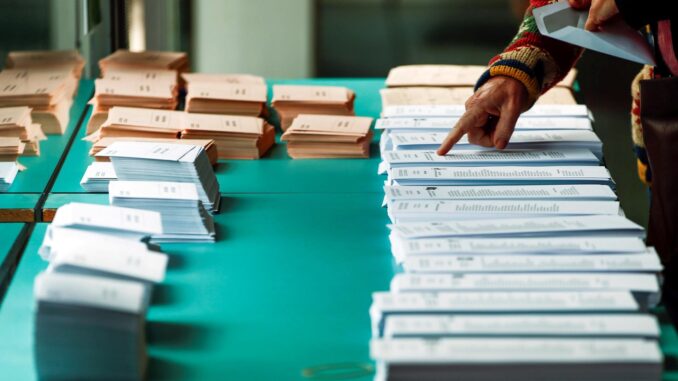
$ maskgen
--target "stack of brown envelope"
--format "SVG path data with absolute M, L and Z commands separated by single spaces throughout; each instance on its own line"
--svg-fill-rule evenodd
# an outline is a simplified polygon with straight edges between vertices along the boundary
M 86 139 L 93 141 L 108 137 L 129 137 L 178 139 L 183 124 L 184 112 L 180 111 L 161 110 L 155 109 L 124 107 L 119 107 L 115 106 L 109 110 L 107 119 L 95 133 Z
M 95 132 L 107 118 L 109 109 L 115 106 L 137 107 L 171 110 L 176 109 L 178 102 L 178 90 L 175 76 L 173 81 L 162 75 L 150 77 L 145 75 L 149 72 L 140 71 L 136 73 L 127 72 L 127 74 L 117 70 L 111 78 L 104 78 L 95 80 L 95 94 L 93 100 L 93 111 L 87 127 L 87 134 Z
M 293 159 L 304 158 L 368 158 L 372 136 L 371 126 L 372 118 L 364 117 L 317 115 L 299 115 L 293 122 L 289 129 L 282 135 L 282 140 L 287 142 L 288 155 Z
M 40 154 L 40 141 L 47 139 L 39 124 L 32 123 L 31 114 L 31 108 L 22 106 L 16 107 L 0 108 L 0 137 L 15 137 L 20 139 L 25 145 L 23 155 L 28 156 L 36 156 Z
M 265 84 L 234 84 L 226 82 L 214 82 L 192 81 L 187 85 L 186 108 L 186 112 L 252 116 L 255 117 L 265 115 L 266 113 L 267 89 Z
M 223 115 L 197 114 L 186 114 L 186 122 L 181 133 L 181 139 L 215 139 L 220 159 L 257 159 L 264 155 L 275 143 L 275 129 L 263 119 L 254 117 Z
M 8 54 L 5 67 L 8 68 L 25 69 L 34 68 L 51 69 L 61 67 L 68 67 L 72 69 L 73 76 L 79 79 L 82 75 L 85 64 L 84 60 L 77 50 L 50 51 L 44 50 L 36 51 L 13 51 Z
M 278 113 L 282 130 L 285 131 L 296 117 L 301 114 L 344 115 L 354 115 L 354 107 L 355 93 L 351 90 L 344 87 L 328 86 L 307 86 L 285 85 L 274 85 L 273 91 L 272 105 Z
M 42 69 L 8 69 L 0 72 L 0 107 L 28 106 L 32 109 L 31 115 L 33 122 L 40 124 L 44 132 L 48 134 L 63 134 L 69 122 L 69 110 L 72 103 L 72 97 L 77 87 L 77 79 L 73 77 L 71 69 L 62 67 L 58 70 Z
M 392 68 L 389 73 L 386 82 L 386 87 L 474 87 L 476 83 L 483 73 L 487 70 L 487 66 L 473 65 L 405 65 Z M 564 79 L 555 86 L 560 87 L 566 87 L 572 89 L 576 75 L 576 70 L 572 69 Z
M 172 70 L 181 73 L 189 70 L 189 64 L 188 55 L 183 52 L 153 51 L 134 52 L 120 49 L 99 61 L 101 76 L 105 77 L 109 69 L 143 70 L 152 69 L 157 69 Z
M 218 158 L 218 151 L 214 140 L 208 139 L 174 139 L 152 138 L 126 137 L 107 137 L 99 140 L 94 143 L 89 152 L 89 155 L 94 157 L 96 161 L 109 161 L 109 157 L 97 156 L 95 155 L 115 142 L 125 142 L 129 141 L 140 142 L 149 142 L 166 143 L 181 144 L 201 146 L 203 147 L 211 164 L 216 165 Z
M 19 138 L 15 137 L 0 137 L 0 162 L 13 162 L 17 160 L 18 156 L 22 155 L 24 151 L 25 145 Z
M 247 74 L 220 74 L 198 73 L 184 73 L 180 76 L 187 84 L 200 82 L 215 83 L 242 84 L 254 84 L 265 85 L 266 83 L 264 77 Z

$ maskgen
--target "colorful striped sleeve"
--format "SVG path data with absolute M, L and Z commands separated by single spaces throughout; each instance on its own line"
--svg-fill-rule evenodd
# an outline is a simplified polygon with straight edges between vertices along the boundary
M 476 85 L 476 89 L 483 85 L 486 81 L 495 76 L 508 76 L 516 79 L 526 86 L 532 105 L 539 96 L 563 79 L 579 58 L 584 49 L 543 36 L 539 33 L 532 10 L 556 1 L 557 0 L 531 0 L 517 34 L 505 50 L 490 60 L 488 69 L 479 79 Z

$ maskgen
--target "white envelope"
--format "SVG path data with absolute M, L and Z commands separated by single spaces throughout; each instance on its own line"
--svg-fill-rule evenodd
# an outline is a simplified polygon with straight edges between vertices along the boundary
M 610 20 L 601 31 L 591 32 L 583 29 L 588 17 L 588 11 L 579 11 L 570 7 L 567 1 L 561 1 L 556 3 L 535 9 L 533 13 L 539 30 L 543 35 L 578 46 L 642 64 L 655 65 L 654 55 L 650 46 L 640 33 L 630 27 L 620 19 Z

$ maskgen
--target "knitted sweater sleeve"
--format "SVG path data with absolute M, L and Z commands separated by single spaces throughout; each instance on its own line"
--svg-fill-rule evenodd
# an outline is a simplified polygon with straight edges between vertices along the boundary
M 538 30 L 532 10 L 539 7 L 555 2 L 557 0 L 530 0 L 530 5 L 526 11 L 525 16 L 515 37 L 504 51 L 490 60 L 488 69 L 479 79 L 476 85 L 476 90 L 489 79 L 496 76 L 506 76 L 514 78 L 524 84 L 527 88 L 531 104 L 535 102 L 539 96 L 563 79 L 579 58 L 583 49 L 542 35 Z

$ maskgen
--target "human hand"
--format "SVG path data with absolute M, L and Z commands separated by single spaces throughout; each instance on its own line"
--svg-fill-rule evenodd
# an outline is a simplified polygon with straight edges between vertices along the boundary
M 586 30 L 593 31 L 597 31 L 602 30 L 604 24 L 619 13 L 615 0 L 568 0 L 571 7 L 575 9 L 582 10 L 589 9 L 589 15 L 585 27 Z
M 511 77 L 499 76 L 490 79 L 477 90 L 466 102 L 466 111 L 445 139 L 437 151 L 437 155 L 445 155 L 466 133 L 470 143 L 487 147 L 494 147 L 498 149 L 504 149 L 508 143 L 520 114 L 527 109 L 529 105 L 528 92 L 525 86 L 519 81 Z

